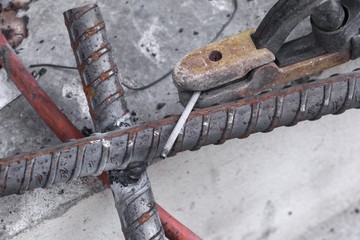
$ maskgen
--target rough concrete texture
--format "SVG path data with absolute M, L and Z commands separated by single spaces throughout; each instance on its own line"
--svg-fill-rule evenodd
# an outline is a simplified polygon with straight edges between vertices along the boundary
M 360 182 L 359 170 L 360 164 L 355 158 L 360 152 L 356 142 L 360 128 L 355 120 L 360 117 L 360 112 L 352 110 L 343 115 L 326 117 L 316 122 L 307 122 L 291 128 L 282 128 L 268 134 L 257 134 L 245 140 L 234 140 L 220 146 L 209 146 L 197 152 L 186 152 L 150 167 L 149 173 L 157 202 L 205 239 L 279 240 L 286 239 L 359 239 L 358 227 L 360 191 L 358 187 Z M 124 79 L 130 84 L 145 85 L 163 75 L 186 53 L 206 43 L 215 36 L 234 8 L 231 0 L 183 0 L 179 1 L 163 0 L 152 1 L 98 0 L 107 25 L 109 39 L 113 46 L 115 59 Z M 92 195 L 102 189 L 101 184 L 92 177 L 84 181 L 59 185 L 49 189 L 41 189 L 19 196 L 11 196 L 0 199 L 0 239 L 122 239 L 120 225 L 109 190 Z M 49 0 L 32 2 L 29 10 L 19 13 L 29 15 L 29 36 L 18 49 L 19 55 L 27 65 L 38 63 L 51 63 L 67 65 L 75 65 L 62 15 L 65 10 L 91 2 L 83 0 L 73 1 L 68 0 L 58 1 Z M 21 97 L 0 111 L 0 154 L 4 156 L 59 143 L 57 139 L 36 115 L 22 97 Z M 92 127 L 77 71 L 49 69 L 47 73 L 39 82 L 57 104 L 79 128 Z M 180 113 L 182 108 L 178 102 L 177 94 L 170 77 L 161 83 L 145 91 L 126 93 L 129 108 L 136 113 L 138 123 Z M 234 19 L 222 36 L 227 36 L 258 25 L 275 0 L 238 0 L 239 9 Z M 326 72 L 326 76 L 334 72 L 350 71 L 358 66 L 360 61 L 355 61 L 341 68 Z

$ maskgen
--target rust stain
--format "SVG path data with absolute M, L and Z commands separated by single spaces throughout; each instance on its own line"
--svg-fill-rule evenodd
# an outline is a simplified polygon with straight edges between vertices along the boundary
M 91 37 L 92 36 L 101 30 L 105 27 L 105 23 L 103 22 L 101 22 L 97 24 L 93 27 L 86 29 L 86 32 L 84 37 L 87 38 Z M 82 36 L 81 38 L 83 38 Z
M 101 73 L 100 76 L 99 76 L 94 80 L 87 86 L 84 86 L 84 89 L 87 88 L 91 87 L 96 88 L 103 82 L 107 80 L 111 77 L 118 73 L 118 69 L 117 69 L 116 65 L 114 65 L 110 67 L 110 69 L 105 72 Z
M 273 88 L 278 86 L 282 86 L 295 80 L 307 77 L 321 72 L 325 70 L 344 63 L 348 62 L 350 59 L 350 50 L 348 49 L 343 50 L 343 51 L 331 54 L 326 54 L 288 66 L 280 68 L 274 63 L 270 63 L 256 69 L 253 74 L 248 84 L 244 85 L 243 89 L 237 89 L 241 95 L 246 96 L 256 95 L 262 92 Z
M 99 49 L 90 55 L 89 60 L 94 61 L 98 60 L 103 54 L 111 50 L 110 46 L 105 43 L 103 43 L 100 45 L 100 49 Z
M 92 88 L 91 88 L 89 93 L 87 93 L 88 98 L 90 99 L 94 98 L 94 97 L 96 94 L 96 89 Z
M 99 78 L 97 79 L 100 79 L 100 82 L 106 81 L 107 80 L 112 76 L 117 73 L 117 68 L 116 66 L 112 66 L 109 70 L 101 74 Z
M 91 86 L 87 86 L 84 82 L 83 80 L 82 82 L 83 87 L 84 91 L 86 97 L 87 95 L 87 97 L 91 95 L 92 87 Z
M 116 92 L 112 94 L 96 106 L 94 108 L 104 107 L 108 107 L 109 106 L 117 99 L 118 99 L 119 96 L 123 96 L 124 94 L 124 88 L 121 87 L 119 88 L 115 91 Z
M 102 21 L 98 18 L 95 18 L 93 22 L 93 23 L 95 26 L 100 24 L 104 21 Z
M 255 68 L 271 62 L 275 60 L 273 53 L 266 49 L 257 49 L 252 40 L 251 35 L 255 30 L 248 30 L 218 42 L 210 44 L 192 52 L 183 58 L 179 64 L 175 67 L 173 76 L 175 82 L 180 88 L 195 91 L 202 91 L 222 85 L 245 76 L 247 73 Z
M 143 224 L 148 221 L 151 217 L 151 215 L 148 211 L 147 213 L 145 213 L 138 218 L 137 222 L 142 225 Z
M 75 8 L 72 10 L 74 13 L 71 18 L 70 18 L 68 22 L 70 23 L 74 21 L 74 19 L 78 19 L 79 18 L 86 13 L 91 10 L 97 7 L 97 4 L 90 4 L 77 8 Z
M 233 101 L 239 98 L 248 97 L 258 95 L 274 89 L 278 89 L 286 84 L 296 80 L 306 78 L 322 71 L 347 62 L 350 60 L 350 49 L 344 49 L 346 50 L 331 54 L 325 54 L 297 63 L 281 68 L 279 68 L 275 62 L 268 63 L 255 69 L 245 78 L 240 81 L 235 81 L 220 88 L 210 89 L 203 94 L 197 103 L 197 107 L 203 108 L 220 102 Z M 180 94 L 181 94 L 180 99 L 184 104 L 189 96 L 179 90 Z
M 85 65 L 84 64 L 80 64 L 78 63 L 78 68 L 77 66 L 80 76 L 81 74 L 81 78 L 82 77 L 85 71 Z M 76 59 L 77 63 L 78 61 L 78 59 Z
M 326 54 L 307 60 L 283 68 L 279 68 L 276 72 L 280 74 L 278 79 L 275 82 L 276 85 L 282 84 L 288 82 L 301 78 L 313 75 L 322 71 L 336 66 L 348 62 L 350 59 L 350 50 L 348 49 L 343 50 L 343 51 L 331 54 Z
M 101 81 L 101 82 L 106 80 L 112 75 L 113 71 L 111 70 L 106 72 L 105 72 L 101 74 L 99 78 Z
M 71 42 L 71 46 L 74 51 L 76 51 L 78 47 L 78 44 L 75 42 Z

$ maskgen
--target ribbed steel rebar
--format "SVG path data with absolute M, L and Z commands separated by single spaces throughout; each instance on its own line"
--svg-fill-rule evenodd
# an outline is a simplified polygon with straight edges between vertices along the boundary
M 149 180 L 146 172 L 144 172 L 140 180 L 135 183 L 124 185 L 120 182 L 113 183 L 116 189 L 122 189 L 122 191 L 114 191 L 114 195 L 117 209 L 120 217 L 123 232 L 126 239 L 140 240 L 144 239 L 158 240 L 165 239 L 164 232 L 160 220 L 158 216 L 158 212 Z
M 69 10 L 64 13 L 65 23 L 68 29 L 72 47 L 74 52 L 78 68 L 88 102 L 90 110 L 96 129 L 107 130 L 112 130 L 124 125 L 129 125 L 129 116 L 127 119 L 125 114 L 118 113 L 127 113 L 126 105 L 123 98 L 124 90 L 117 75 L 118 70 L 111 54 L 111 47 L 108 41 L 105 29 L 105 24 L 101 14 L 100 10 L 96 4 L 92 4 Z
M 124 127 L 130 127 L 129 115 L 125 100 L 123 98 L 124 91 L 117 75 L 117 68 L 111 54 L 111 48 L 107 38 L 105 26 L 100 9 L 96 4 L 86 5 L 86 6 L 70 10 L 64 13 L 65 20 L 68 30 L 81 77 L 95 127 L 97 132 L 104 132 L 115 129 L 120 129 Z M 164 239 L 164 234 L 147 174 L 144 172 L 145 168 L 141 168 L 141 172 L 131 184 L 127 185 L 120 181 L 111 183 L 111 188 L 115 197 L 115 205 L 120 218 L 124 235 L 126 239 Z M 130 165 L 130 169 L 120 170 L 115 170 L 109 175 L 125 175 L 120 171 L 133 171 Z
M 173 153 L 188 150 L 195 150 L 205 145 L 222 143 L 229 139 L 246 137 L 253 133 L 260 132 L 268 132 L 279 126 L 291 126 L 305 120 L 315 120 L 327 114 L 339 114 L 348 109 L 360 107 L 360 72 L 336 76 L 322 81 L 309 83 L 266 94 L 260 96 L 196 111 L 191 114 L 183 132 L 179 137 L 173 149 Z M 68 181 L 81 177 L 92 175 L 97 175 L 106 170 L 117 169 L 126 169 L 129 164 L 142 162 L 151 163 L 159 157 L 165 143 L 177 121 L 179 117 L 170 117 L 161 120 L 148 123 L 134 128 L 102 134 L 95 135 L 85 139 L 77 140 L 33 153 L 18 155 L 0 160 L 0 196 L 19 193 L 31 189 L 50 186 L 55 183 Z

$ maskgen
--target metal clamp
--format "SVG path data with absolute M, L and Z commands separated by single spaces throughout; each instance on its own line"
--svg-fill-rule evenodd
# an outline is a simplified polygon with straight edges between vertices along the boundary
M 308 77 L 324 70 L 346 62 L 358 56 L 360 52 L 360 40 L 358 27 L 360 23 L 360 1 L 341 0 L 317 1 L 303 0 L 305 1 L 279 1 L 269 12 L 255 32 L 247 31 L 236 35 L 219 42 L 203 47 L 185 56 L 175 68 L 173 78 L 178 89 L 181 103 L 185 105 L 189 100 L 193 91 L 203 91 L 195 107 L 202 108 L 256 95 L 285 86 L 295 80 Z M 302 37 L 284 44 L 285 40 L 293 29 L 304 19 L 310 15 L 313 31 L 310 35 Z

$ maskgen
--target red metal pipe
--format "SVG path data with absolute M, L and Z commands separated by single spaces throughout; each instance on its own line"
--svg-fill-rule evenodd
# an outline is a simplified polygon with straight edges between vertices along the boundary
M 4 67 L 8 76 L 14 83 L 41 118 L 62 141 L 73 139 L 82 138 L 83 136 L 79 130 L 71 123 L 65 114 L 61 112 L 48 96 L 41 88 L 29 72 L 8 43 L 5 37 L 0 32 L 0 65 Z
M 157 205 L 159 215 L 160 215 L 161 222 L 163 226 L 165 233 L 166 237 L 172 240 L 202 240 L 202 239 L 189 229 L 177 220 L 162 208 L 161 206 Z
M 0 64 L 6 71 L 8 76 L 14 83 L 40 117 L 61 141 L 66 141 L 70 139 L 79 139 L 84 137 L 82 133 L 73 125 L 64 113 L 62 113 L 49 97 L 42 89 L 33 77 L 8 43 L 5 37 L 0 32 Z M 158 205 L 159 213 L 166 235 L 166 237 L 172 240 L 193 239 L 200 239 L 199 237 L 193 238 L 195 234 L 170 215 Z M 98 177 L 109 188 L 109 179 L 106 173 L 104 173 Z

